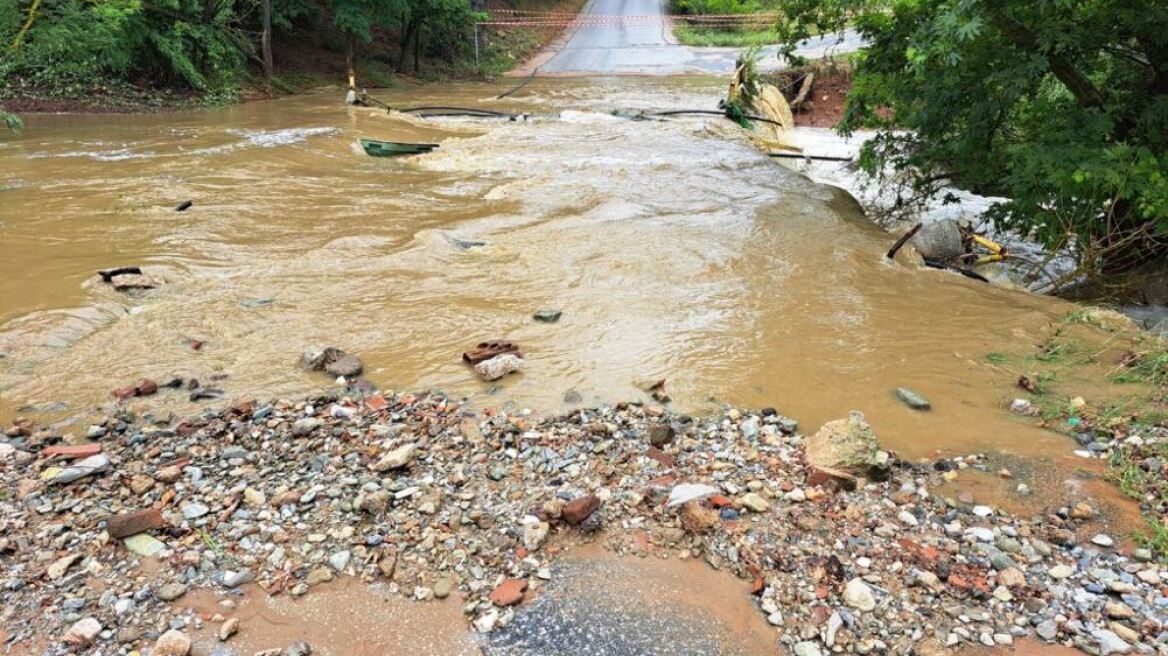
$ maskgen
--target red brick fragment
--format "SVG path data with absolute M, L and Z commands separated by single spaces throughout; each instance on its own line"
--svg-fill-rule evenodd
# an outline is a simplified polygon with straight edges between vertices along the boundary
M 107 532 L 115 539 L 130 536 L 150 530 L 161 528 L 164 523 L 161 513 L 157 508 L 138 511 L 128 512 L 119 514 L 110 519 L 107 524 Z
M 671 455 L 654 446 L 650 446 L 645 453 L 647 457 L 658 462 L 667 467 L 676 467 L 677 463 L 675 458 Z
M 511 606 L 519 603 L 523 600 L 525 592 L 528 586 L 528 581 L 525 579 L 507 579 L 493 590 L 489 595 L 490 601 L 496 605 L 501 606 Z
M 600 506 L 600 499 L 591 493 L 572 500 L 565 505 L 562 511 L 564 519 L 570 524 L 577 525 L 583 522 Z
M 96 442 L 76 445 L 53 445 L 43 449 L 42 454 L 47 457 L 78 458 L 89 457 L 98 454 L 102 452 L 102 445 Z
M 722 495 L 714 495 L 707 500 L 715 508 L 733 507 L 733 501 L 730 499 Z

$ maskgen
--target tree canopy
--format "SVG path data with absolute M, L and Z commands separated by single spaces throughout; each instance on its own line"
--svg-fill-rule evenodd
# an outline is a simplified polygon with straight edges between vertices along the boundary
M 139 81 L 155 86 L 186 88 L 204 93 L 235 89 L 250 63 L 261 64 L 270 75 L 270 31 L 316 33 L 323 29 L 342 37 L 341 43 L 368 43 L 377 37 L 403 44 L 399 68 L 406 66 L 407 54 L 416 69 L 424 56 L 450 58 L 467 48 L 474 18 L 469 0 L 0 0 L 0 79 L 2 83 L 65 88 L 70 82 L 89 83 L 104 79 Z
M 842 131 L 875 128 L 879 133 L 865 145 L 860 164 L 874 176 L 907 176 L 916 197 L 936 195 L 945 183 L 1009 199 L 990 210 L 996 225 L 1037 238 L 1051 248 L 1072 247 L 1088 265 L 1099 264 L 1110 270 L 1127 268 L 1164 254 L 1168 245 L 1168 4 L 1153 0 L 779 0 L 789 19 L 779 23 L 790 53 L 798 40 L 819 32 L 853 27 L 870 43 L 856 59 Z

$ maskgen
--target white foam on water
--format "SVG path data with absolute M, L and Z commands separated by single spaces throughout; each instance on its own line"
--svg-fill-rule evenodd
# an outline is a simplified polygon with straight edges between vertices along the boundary
M 226 131 L 231 135 L 244 137 L 248 144 L 265 148 L 269 148 L 306 141 L 309 137 L 316 136 L 336 134 L 340 133 L 340 129 L 335 127 L 316 127 L 312 128 L 293 128 L 269 131 L 260 131 L 236 129 Z
M 262 130 L 232 129 L 226 130 L 227 134 L 238 137 L 243 137 L 242 141 L 222 145 L 196 149 L 190 152 L 197 155 L 212 155 L 249 147 L 272 148 L 304 142 L 314 136 L 338 134 L 342 131 L 335 127 L 314 127 L 310 128 L 292 128 L 266 131 Z
M 136 152 L 129 148 L 122 148 L 113 150 L 91 151 L 69 151 L 61 153 L 53 153 L 41 151 L 29 154 L 27 158 L 34 159 L 56 157 L 88 157 L 96 161 L 109 162 L 122 161 L 132 159 L 144 159 L 157 157 L 156 153 L 148 151 L 144 152 Z

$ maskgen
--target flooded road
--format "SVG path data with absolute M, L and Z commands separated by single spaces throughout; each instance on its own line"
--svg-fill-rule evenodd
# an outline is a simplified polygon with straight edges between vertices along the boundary
M 1024 349 L 1070 307 L 1057 301 L 881 261 L 892 238 L 866 222 L 850 198 L 791 172 L 740 139 L 728 123 L 695 119 L 633 122 L 606 115 L 612 109 L 714 108 L 722 79 L 606 79 L 536 80 L 515 97 L 494 102 L 499 86 L 470 85 L 378 94 L 394 104 L 453 104 L 535 112 L 532 122 L 410 118 L 340 105 L 338 94 L 312 95 L 209 111 L 143 116 L 32 116 L 25 136 L 0 142 L 0 393 L 4 416 L 47 406 L 78 412 L 111 402 L 110 390 L 145 377 L 194 376 L 224 389 L 228 397 L 299 393 L 329 381 L 297 369 L 297 358 L 307 344 L 336 345 L 363 358 L 368 378 L 385 387 L 442 389 L 484 406 L 512 403 L 548 414 L 567 408 L 569 391 L 586 403 L 647 398 L 635 381 L 664 377 L 676 408 L 693 413 L 714 410 L 723 402 L 780 409 L 813 430 L 822 422 L 861 408 L 886 444 L 909 457 L 988 450 L 1069 458 L 1070 444 L 1002 411 L 1012 380 L 985 362 L 985 354 L 1013 343 Z M 527 371 L 493 385 L 477 381 L 459 355 L 485 337 L 518 340 L 527 358 Z M 133 298 L 102 284 L 95 270 L 133 263 L 165 284 Z M 432 154 L 404 159 L 373 159 L 360 152 L 357 137 L 440 142 Z M 932 412 L 910 412 L 891 395 L 895 386 L 911 386 L 933 399 Z M 153 399 L 190 413 L 185 393 L 166 391 Z M 564 311 L 556 324 L 535 323 L 530 315 L 543 307 Z M 181 214 L 172 209 L 189 198 L 195 206 Z

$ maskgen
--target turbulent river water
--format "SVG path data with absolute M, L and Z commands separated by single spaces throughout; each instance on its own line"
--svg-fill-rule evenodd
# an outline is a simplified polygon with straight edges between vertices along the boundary
M 336 345 L 363 358 L 369 378 L 384 387 L 444 389 L 482 406 L 512 403 L 549 414 L 569 407 L 564 394 L 574 390 L 585 403 L 645 398 L 635 381 L 663 377 L 678 409 L 698 413 L 729 403 L 776 407 L 812 428 L 857 408 L 865 412 L 883 441 L 909 458 L 989 449 L 1013 454 L 1070 454 L 1068 443 L 1002 411 L 1011 383 L 985 363 L 984 354 L 1008 344 L 1030 345 L 1069 306 L 1057 301 L 881 261 L 892 239 L 866 221 L 849 197 L 782 167 L 713 118 L 633 122 L 609 116 L 610 109 L 714 108 L 723 79 L 537 80 L 510 99 L 495 101 L 499 86 L 470 84 L 378 94 L 395 105 L 448 104 L 533 112 L 533 120 L 420 119 L 343 106 L 334 92 L 218 109 L 147 116 L 32 116 L 24 137 L 0 141 L 0 399 L 4 416 L 49 407 L 79 413 L 110 402 L 110 389 L 144 377 L 195 376 L 239 397 L 290 394 L 316 389 L 328 381 L 296 368 L 306 344 Z M 486 337 L 519 341 L 528 369 L 493 386 L 476 380 L 459 355 Z M 102 284 L 95 270 L 132 263 L 165 283 L 133 298 Z M 376 160 L 361 153 L 358 137 L 442 143 L 431 155 Z M 931 412 L 910 412 L 891 395 L 895 386 L 912 387 L 933 399 Z M 535 323 L 530 315 L 543 307 L 564 311 L 556 324 Z M 175 391 L 157 399 L 184 413 L 196 408 Z M 187 198 L 195 205 L 181 214 L 172 209 Z M 464 249 L 458 240 L 478 240 L 486 245 Z

